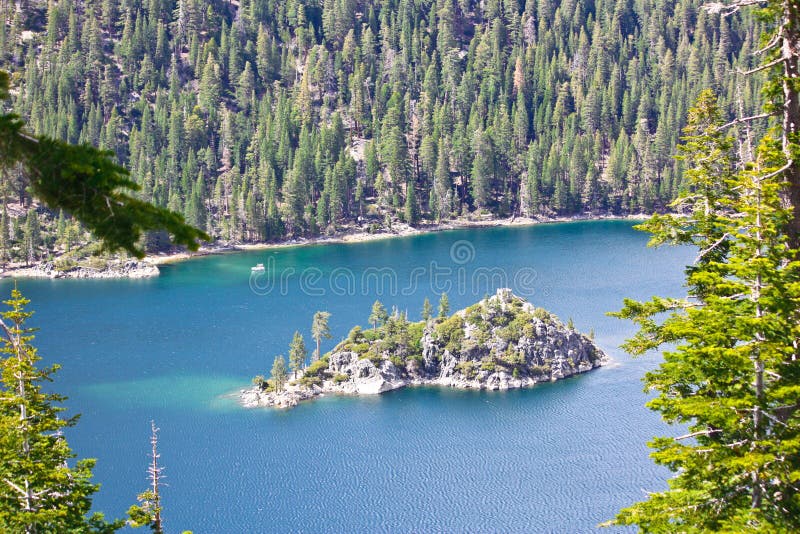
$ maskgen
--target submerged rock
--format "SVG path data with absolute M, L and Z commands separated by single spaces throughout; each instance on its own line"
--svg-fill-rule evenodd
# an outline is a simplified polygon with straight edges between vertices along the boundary
M 554 381 L 588 371 L 607 362 L 607 357 L 590 338 L 563 324 L 556 316 L 517 297 L 508 289 L 499 289 L 496 294 L 445 319 L 410 324 L 403 315 L 395 315 L 379 328 L 363 332 L 358 326 L 320 363 L 313 366 L 292 381 L 281 392 L 267 391 L 257 387 L 241 391 L 241 403 L 247 407 L 266 406 L 291 408 L 303 400 L 327 393 L 366 395 L 377 394 L 411 385 L 437 385 L 468 389 L 504 390 L 531 386 L 544 381 Z

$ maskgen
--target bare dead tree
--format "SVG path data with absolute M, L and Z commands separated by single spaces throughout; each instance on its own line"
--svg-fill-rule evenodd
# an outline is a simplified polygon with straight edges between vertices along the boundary
M 163 534 L 162 519 L 161 520 L 160 484 L 162 477 L 163 467 L 160 467 L 158 463 L 160 456 L 158 452 L 158 433 L 160 429 L 156 427 L 154 421 L 151 420 L 151 462 L 148 471 L 151 484 L 153 511 L 152 531 L 157 534 Z

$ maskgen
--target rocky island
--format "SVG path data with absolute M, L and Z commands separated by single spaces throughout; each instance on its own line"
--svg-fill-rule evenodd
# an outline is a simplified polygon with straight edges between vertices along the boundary
M 277 387 L 269 381 L 257 379 L 254 387 L 240 391 L 240 401 L 246 407 L 293 407 L 301 401 L 325 394 L 377 394 L 411 385 L 436 385 L 460 388 L 498 390 L 529 387 L 541 382 L 553 381 L 591 370 L 607 362 L 607 357 L 589 337 L 564 324 L 554 315 L 525 301 L 507 289 L 499 289 L 496 294 L 449 316 L 445 314 L 418 322 L 409 322 L 403 314 L 395 312 L 370 330 L 354 327 L 347 338 L 322 358 L 297 373 L 297 377 Z

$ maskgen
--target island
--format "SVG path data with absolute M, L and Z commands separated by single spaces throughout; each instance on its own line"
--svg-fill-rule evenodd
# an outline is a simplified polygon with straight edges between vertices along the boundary
M 353 328 L 346 339 L 325 355 L 293 376 L 287 376 L 286 384 L 257 379 L 253 387 L 240 391 L 240 403 L 246 407 L 292 407 L 305 400 L 327 394 L 372 395 L 414 385 L 434 385 L 468 389 L 500 390 L 529 387 L 538 383 L 558 380 L 591 370 L 607 362 L 608 358 L 591 337 L 576 331 L 570 321 L 566 325 L 553 314 L 526 301 L 504 288 L 473 305 L 449 315 L 443 309 L 437 318 L 423 311 L 427 318 L 419 322 L 409 322 L 405 314 L 396 311 L 373 324 L 371 329 Z

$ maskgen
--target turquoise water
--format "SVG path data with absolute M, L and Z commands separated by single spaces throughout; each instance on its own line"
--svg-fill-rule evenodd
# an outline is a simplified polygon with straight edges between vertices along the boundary
M 687 249 L 645 249 L 646 237 L 621 220 L 507 228 L 463 230 L 360 244 L 301 247 L 209 257 L 164 267 L 160 277 L 150 280 L 19 281 L 19 287 L 33 302 L 38 347 L 45 360 L 63 363 L 54 388 L 68 395 L 68 410 L 84 414 L 67 436 L 79 456 L 97 458 L 96 480 L 103 485 L 94 505 L 108 515 L 120 516 L 145 487 L 150 419 L 161 428 L 160 445 L 167 486 L 163 488 L 166 529 L 228 533 L 303 531 L 311 532 L 452 531 L 586 532 L 650 490 L 662 489 L 668 473 L 649 462 L 645 441 L 670 429 L 645 408 L 640 378 L 659 361 L 655 355 L 633 360 L 616 348 L 633 330 L 631 325 L 604 315 L 620 307 L 622 298 L 681 293 L 682 268 L 692 257 Z M 240 409 L 230 394 L 247 385 L 254 374 L 268 374 L 274 354 L 284 353 L 295 328 L 308 337 L 313 311 L 330 310 L 333 336 L 322 348 L 329 349 L 355 324 L 364 325 L 375 297 L 418 318 L 424 297 L 438 301 L 437 290 L 448 289 L 453 311 L 468 304 L 506 284 L 584 330 L 594 329 L 599 345 L 615 359 L 611 365 L 580 377 L 521 391 L 479 392 L 417 388 L 366 398 L 327 397 L 285 412 Z M 250 266 L 264 262 L 268 272 L 251 279 Z

